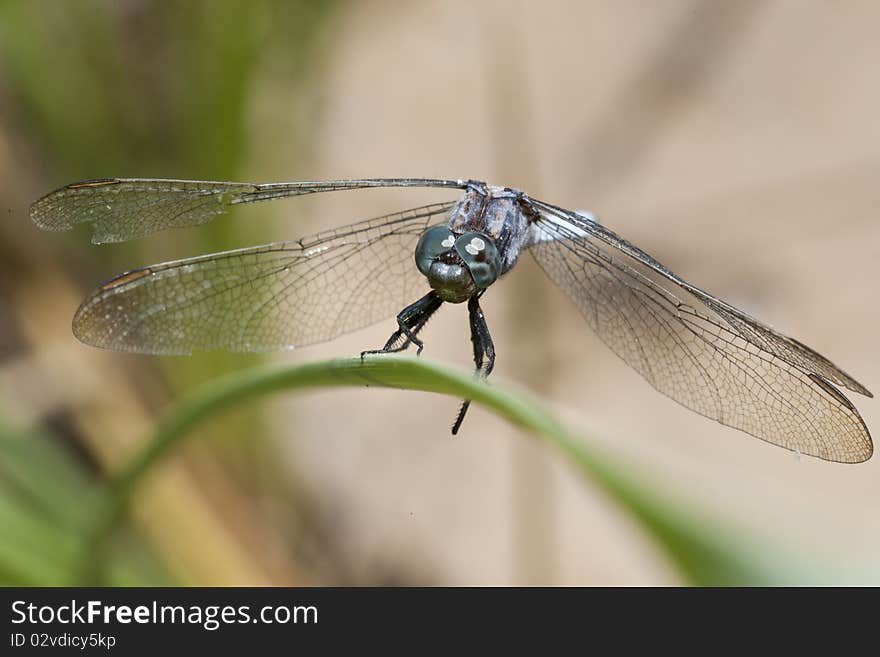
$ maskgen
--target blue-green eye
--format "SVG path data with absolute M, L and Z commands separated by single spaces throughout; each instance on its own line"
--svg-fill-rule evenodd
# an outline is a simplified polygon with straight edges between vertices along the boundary
M 418 269 L 423 275 L 428 276 L 431 268 L 432 263 L 436 257 L 449 250 L 454 246 L 456 237 L 447 226 L 434 226 L 425 231 L 420 238 L 415 250 L 415 259 Z
M 484 234 L 477 232 L 467 232 L 458 237 L 455 242 L 456 252 L 468 268 L 476 286 L 480 288 L 488 288 L 497 278 L 500 271 L 500 258 L 493 240 Z

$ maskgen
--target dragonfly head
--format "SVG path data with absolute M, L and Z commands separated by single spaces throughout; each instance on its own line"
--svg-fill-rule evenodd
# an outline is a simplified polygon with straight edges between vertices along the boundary
M 457 235 L 445 226 L 434 226 L 423 233 L 415 250 L 415 259 L 419 271 L 426 276 L 431 286 L 445 302 L 459 303 L 465 301 L 482 289 L 488 288 L 498 277 L 500 270 L 500 257 L 494 241 L 482 232 L 470 231 Z

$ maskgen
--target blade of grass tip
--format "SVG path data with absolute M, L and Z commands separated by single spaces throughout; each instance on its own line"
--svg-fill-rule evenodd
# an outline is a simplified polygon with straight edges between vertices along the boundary
M 335 360 L 282 367 L 263 367 L 219 378 L 204 386 L 178 404 L 159 424 L 143 448 L 109 484 L 108 506 L 100 517 L 93 534 L 91 555 L 83 573 L 92 580 L 100 580 L 106 545 L 116 525 L 122 518 L 135 489 L 161 459 L 183 440 L 196 425 L 244 402 L 284 390 L 304 388 L 354 386 L 376 386 L 433 392 L 468 399 L 494 411 L 514 424 L 527 429 L 563 451 L 584 476 L 602 489 L 623 508 L 636 518 L 688 581 L 695 584 L 725 585 L 770 582 L 769 572 L 737 547 L 745 545 L 743 535 L 721 530 L 719 521 L 706 522 L 643 483 L 641 479 L 575 439 L 548 413 L 534 402 L 473 379 L 470 373 L 457 372 L 416 358 L 384 356 L 380 358 Z

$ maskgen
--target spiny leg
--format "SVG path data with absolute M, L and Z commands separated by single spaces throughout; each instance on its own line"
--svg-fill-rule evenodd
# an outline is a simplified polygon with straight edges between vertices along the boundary
M 479 298 L 483 292 L 470 298 L 468 304 L 469 318 L 476 370 L 474 376 L 484 380 L 491 374 L 494 367 L 495 357 L 494 345 L 485 320 L 482 310 L 479 305 Z M 470 400 L 463 400 L 461 408 L 452 427 L 452 435 L 457 434 L 470 404 Z
M 368 354 L 393 353 L 403 351 L 411 344 L 417 345 L 417 355 L 421 353 L 424 343 L 415 336 L 424 327 L 432 315 L 444 303 L 433 290 L 417 301 L 403 309 L 397 316 L 398 329 L 390 336 L 383 348 L 376 350 L 369 350 L 361 352 L 361 358 Z

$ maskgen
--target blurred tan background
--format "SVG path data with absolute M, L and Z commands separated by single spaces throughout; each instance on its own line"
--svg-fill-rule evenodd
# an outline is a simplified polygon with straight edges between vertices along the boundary
M 81 3 L 9 2 L 0 5 L 0 244 L 0 419 L 18 431 L 42 431 L 92 479 L 99 480 L 132 452 L 162 410 L 198 383 L 267 358 L 202 354 L 186 360 L 102 353 L 76 343 L 68 327 L 77 304 L 94 283 L 134 266 L 221 249 L 301 236 L 390 211 L 451 197 L 425 191 L 348 192 L 249 208 L 204 227 L 117 246 L 91 247 L 86 234 L 42 234 L 27 217 L 33 199 L 72 180 L 109 176 L 277 180 L 406 176 L 485 179 L 573 209 L 586 209 L 681 275 L 815 348 L 876 392 L 880 389 L 876 282 L 880 266 L 880 73 L 880 4 L 872 2 L 512 2 L 166 3 L 130 1 Z M 130 541 L 149 553 L 130 582 L 200 584 L 676 584 L 680 576 L 618 507 L 584 483 L 559 456 L 480 408 L 473 407 L 459 437 L 449 437 L 456 400 L 411 392 L 350 389 L 287 395 L 215 422 L 161 468 L 137 497 Z M 876 460 L 848 467 L 796 456 L 693 414 L 659 394 L 607 350 L 528 257 L 493 289 L 482 303 L 499 353 L 493 380 L 536 393 L 578 433 L 670 492 L 774 541 L 795 561 L 805 549 L 829 576 L 875 566 L 880 540 L 880 475 Z M 466 309 L 446 306 L 425 331 L 425 357 L 470 368 Z M 389 321 L 325 344 L 270 358 L 281 363 L 346 356 L 381 345 L 395 326 Z M 871 430 L 880 427 L 878 402 L 853 398 Z

